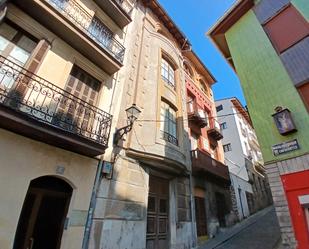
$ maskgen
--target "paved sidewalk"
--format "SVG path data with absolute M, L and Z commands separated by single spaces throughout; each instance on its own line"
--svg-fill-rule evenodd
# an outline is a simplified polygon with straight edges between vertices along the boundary
M 241 248 L 250 249 L 273 249 L 279 241 L 280 237 L 280 232 L 274 208 L 272 207 L 268 207 L 243 221 L 239 223 L 218 235 L 214 238 L 199 246 L 198 249 L 243 249 Z

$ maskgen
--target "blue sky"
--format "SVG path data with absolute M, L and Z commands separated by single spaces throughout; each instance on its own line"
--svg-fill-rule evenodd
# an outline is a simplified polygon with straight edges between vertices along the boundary
M 238 78 L 219 52 L 205 34 L 233 3 L 236 0 L 159 0 L 160 3 L 165 9 L 169 15 L 177 25 L 186 35 L 190 41 L 193 49 L 218 81 L 213 87 L 215 99 L 218 99 L 237 96 L 245 106 L 245 102 Z

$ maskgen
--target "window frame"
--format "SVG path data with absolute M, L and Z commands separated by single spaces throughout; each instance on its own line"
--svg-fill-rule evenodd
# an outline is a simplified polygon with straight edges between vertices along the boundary
M 292 4 L 289 4 L 281 10 L 275 15 L 264 23 L 262 24 L 265 32 L 274 48 L 277 52 L 278 54 L 282 54 L 283 53 L 290 48 L 304 39 L 309 36 L 309 26 L 306 20 L 303 16 Z M 281 25 L 285 23 L 282 23 L 279 25 L 275 22 L 278 21 L 280 17 L 282 22 L 282 20 L 285 20 L 282 15 L 287 15 L 288 17 L 284 18 L 288 18 L 291 14 L 293 14 L 294 19 L 289 18 L 289 23 L 293 22 L 295 28 L 296 28 L 296 24 L 304 23 L 304 26 L 302 27 L 304 33 L 299 32 L 299 33 L 296 40 L 295 37 L 291 39 L 287 36 L 281 37 L 283 36 L 279 37 L 275 34 L 279 34 L 274 31 L 274 30 L 277 26 L 283 26 Z M 281 42 L 285 39 L 286 40 L 290 40 L 288 44 L 282 45 L 285 43 Z M 304 32 L 305 28 L 308 32 Z M 284 32 L 287 33 L 289 32 Z
M 224 144 L 223 147 L 224 152 L 228 152 L 233 150 L 232 149 L 231 143 L 226 143 L 228 144 Z
M 220 124 L 220 129 L 223 130 L 227 129 L 227 124 L 228 123 L 224 122 Z
M 177 113 L 177 109 L 167 101 L 166 101 L 162 99 L 161 101 L 160 108 L 160 131 L 162 134 L 162 139 L 171 143 L 177 146 L 178 146 L 178 134 Z
M 168 57 L 164 55 L 162 55 L 161 59 L 160 72 L 161 78 L 163 81 L 174 89 L 176 89 L 176 69 L 174 65 Z
M 217 106 L 216 107 L 216 112 L 219 112 L 223 110 L 223 105 L 221 104 Z

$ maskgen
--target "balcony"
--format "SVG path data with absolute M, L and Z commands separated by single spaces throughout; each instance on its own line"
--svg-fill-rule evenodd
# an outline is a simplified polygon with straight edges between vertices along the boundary
M 191 151 L 192 170 L 194 175 L 203 175 L 210 176 L 214 180 L 223 181 L 229 184 L 230 182 L 229 171 L 227 166 L 220 162 L 214 159 L 208 154 L 198 149 Z
M 1 56 L 0 57 L 0 118 L 1 120 L 0 127 L 43 142 L 91 157 L 103 154 L 105 149 L 107 148 L 112 118 L 111 115 L 89 104 L 51 83 L 23 68 L 11 61 Z
M 118 41 L 113 38 L 113 35 L 109 29 L 97 18 L 91 15 L 79 4 L 74 0 L 14 0 L 25 12 L 49 29 L 94 63 L 105 70 L 110 75 L 116 72 L 121 68 L 124 57 L 125 49 Z
M 178 146 L 178 139 L 172 135 L 166 132 L 162 131 L 161 132 L 161 138 L 166 141 L 176 146 Z
M 130 14 L 132 10 L 132 6 L 129 5 L 127 1 L 123 0 L 94 0 L 101 9 L 111 17 L 120 28 L 124 28 L 127 25 L 132 21 Z
M 208 125 L 208 119 L 206 115 L 204 110 L 200 107 L 199 107 L 197 103 L 193 101 L 194 102 L 189 102 L 187 107 L 188 113 L 188 117 L 190 121 L 195 123 L 199 128 L 203 128 Z
M 222 138 L 223 140 L 223 136 L 220 129 L 220 125 L 217 120 L 213 119 L 211 121 L 211 126 L 209 130 L 208 128 L 207 134 L 208 132 L 208 136 L 209 136 L 213 139 L 217 141 L 221 140 Z

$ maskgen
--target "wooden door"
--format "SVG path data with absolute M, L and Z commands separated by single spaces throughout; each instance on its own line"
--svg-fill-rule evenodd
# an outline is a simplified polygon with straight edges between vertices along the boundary
M 207 224 L 206 213 L 205 202 L 205 198 L 199 197 L 195 197 L 195 203 L 196 217 L 197 235 L 198 237 L 207 235 Z
M 59 249 L 60 247 L 64 224 L 71 196 L 72 192 L 72 188 L 62 180 L 51 177 L 42 177 L 32 181 L 28 190 L 19 221 L 13 249 Z M 66 188 L 62 189 L 63 185 Z
M 146 249 L 169 249 L 168 231 L 169 233 L 169 181 L 158 177 L 150 176 L 149 183 L 149 192 L 147 214 L 147 228 Z
M 217 217 L 221 228 L 226 226 L 225 214 L 226 216 L 227 210 L 226 202 L 224 194 L 217 192 L 215 194 L 216 201 L 217 213 Z

